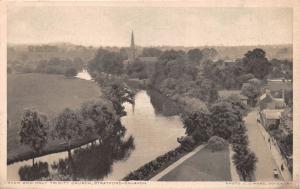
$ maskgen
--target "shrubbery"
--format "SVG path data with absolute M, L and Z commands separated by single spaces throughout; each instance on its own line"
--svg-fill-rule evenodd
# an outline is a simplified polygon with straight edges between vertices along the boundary
M 39 162 L 31 166 L 27 166 L 29 165 L 22 166 L 19 170 L 19 172 L 20 180 L 25 181 L 31 181 L 39 179 L 43 177 L 48 177 L 49 175 L 48 163 L 46 162 Z
M 228 143 L 227 141 L 222 138 L 217 136 L 215 136 L 211 137 L 208 141 L 208 148 L 212 150 L 213 152 L 216 151 L 220 151 L 224 149 Z
M 167 166 L 172 162 L 176 161 L 177 160 L 185 154 L 188 153 L 180 146 L 175 149 L 168 152 L 163 155 L 160 156 L 136 170 L 136 171 L 130 173 L 125 177 L 121 180 L 127 181 L 132 180 L 149 180 L 150 178 L 158 173 L 158 171 L 161 171 L 161 168 L 165 168 Z

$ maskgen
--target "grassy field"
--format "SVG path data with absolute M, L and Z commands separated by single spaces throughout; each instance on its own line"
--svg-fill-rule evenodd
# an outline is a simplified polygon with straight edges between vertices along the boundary
M 224 149 L 225 150 L 212 152 L 211 150 L 206 147 L 204 148 L 194 155 L 186 160 L 181 164 L 161 178 L 160 181 L 231 181 L 229 151 L 229 145 Z
M 82 103 L 86 101 L 99 99 L 101 96 L 100 88 L 93 82 L 79 79 L 67 79 L 63 76 L 59 75 L 35 74 L 9 74 L 7 80 L 8 78 L 7 96 L 8 106 L 7 108 L 9 124 L 7 132 L 7 152 L 8 162 L 12 162 L 30 157 L 32 151 L 28 147 L 20 145 L 18 137 L 18 132 L 20 125 L 21 116 L 25 108 L 35 108 L 41 112 L 45 113 L 50 119 L 67 107 L 74 109 L 79 108 Z M 57 151 L 57 144 L 61 141 L 50 141 L 46 148 L 49 151 Z

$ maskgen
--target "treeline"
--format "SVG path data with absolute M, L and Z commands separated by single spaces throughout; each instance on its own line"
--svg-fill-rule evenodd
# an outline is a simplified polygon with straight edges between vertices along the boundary
M 47 60 L 46 59 L 36 62 L 24 63 L 17 61 L 10 62 L 8 65 L 8 73 L 13 73 L 11 72 L 20 73 L 36 73 L 57 74 L 65 74 L 66 72 L 70 72 L 70 70 L 76 71 L 76 73 L 80 70 L 85 66 L 85 62 L 80 58 L 75 58 L 74 60 L 68 59 L 62 59 L 54 57 Z

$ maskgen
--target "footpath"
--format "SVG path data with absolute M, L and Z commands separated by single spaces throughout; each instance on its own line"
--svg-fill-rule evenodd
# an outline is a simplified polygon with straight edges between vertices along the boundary
M 266 130 L 262 124 L 258 123 L 259 129 L 261 132 L 264 138 L 266 145 L 268 145 L 270 152 L 271 152 L 276 163 L 278 168 L 278 172 L 279 170 L 281 174 L 284 179 L 284 181 L 292 181 L 292 176 L 288 169 L 288 168 L 287 164 L 284 158 L 281 154 L 280 150 L 274 138 L 270 136 L 270 135 Z M 283 169 L 280 168 L 283 166 Z

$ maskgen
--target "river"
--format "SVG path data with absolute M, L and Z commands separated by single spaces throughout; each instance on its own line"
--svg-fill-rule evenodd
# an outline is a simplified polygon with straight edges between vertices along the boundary
M 103 178 L 99 178 L 99 180 L 120 180 L 132 171 L 133 171 L 140 167 L 144 164 L 169 151 L 170 150 L 175 148 L 179 145 L 176 140 L 177 137 L 184 135 L 185 131 L 179 116 L 164 116 L 158 113 L 155 110 L 151 102 L 150 96 L 148 94 L 146 90 L 140 90 L 135 97 L 135 106 L 126 103 L 124 104 L 127 115 L 121 118 L 122 124 L 126 127 L 127 131 L 125 138 L 131 135 L 134 137 L 134 141 L 135 149 L 130 154 L 128 158 L 123 160 L 113 162 L 111 166 L 111 171 Z M 18 162 L 8 166 L 7 176 L 8 174 L 8 180 L 20 180 L 18 173 L 19 167 L 32 164 L 32 160 Z M 62 152 L 44 156 L 36 159 L 36 162 L 41 161 L 46 162 L 50 165 L 62 158 L 68 157 L 66 152 Z M 86 71 L 83 75 L 86 77 L 81 79 L 90 78 L 86 75 Z M 156 97 L 157 98 L 165 98 L 163 97 Z

